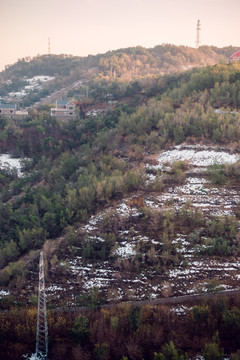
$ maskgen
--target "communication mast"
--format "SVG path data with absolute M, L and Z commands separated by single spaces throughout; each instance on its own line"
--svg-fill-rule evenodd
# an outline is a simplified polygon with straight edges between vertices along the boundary
M 50 42 L 50 38 L 48 38 L 48 53 L 49 57 L 51 53 Z
M 42 250 L 40 254 L 39 269 L 39 281 L 38 304 L 37 324 L 36 341 L 36 358 L 39 359 L 47 360 L 48 354 L 48 330 L 47 321 L 46 302 L 45 287 L 44 268 L 43 253 Z
M 197 25 L 197 29 L 196 27 L 197 32 L 196 43 L 196 48 L 199 48 L 200 44 L 200 32 L 201 28 L 200 24 L 200 20 L 198 18 Z

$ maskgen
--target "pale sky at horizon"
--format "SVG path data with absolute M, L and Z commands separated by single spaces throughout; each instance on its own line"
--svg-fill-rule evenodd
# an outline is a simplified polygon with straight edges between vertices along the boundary
M 67 0 L 0 0 L 0 11 L 1 15 L 0 30 L 1 55 L 0 60 L 0 71 L 8 64 L 13 64 L 20 58 L 48 53 L 48 38 L 51 38 L 51 54 L 69 54 L 77 56 L 85 56 L 92 54 L 104 53 L 110 50 L 140 45 L 148 48 L 165 43 L 195 47 L 197 19 L 200 18 L 201 26 L 200 40 L 202 45 L 213 45 L 218 47 L 231 46 L 240 46 L 240 0 Z

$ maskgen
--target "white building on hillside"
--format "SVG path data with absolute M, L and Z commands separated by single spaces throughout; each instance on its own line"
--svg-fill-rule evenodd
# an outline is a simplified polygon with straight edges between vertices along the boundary
M 75 109 L 76 105 L 72 102 L 67 100 L 57 100 L 55 108 L 51 108 L 51 116 L 53 116 L 61 120 L 67 120 L 75 117 L 76 113 L 75 114 Z

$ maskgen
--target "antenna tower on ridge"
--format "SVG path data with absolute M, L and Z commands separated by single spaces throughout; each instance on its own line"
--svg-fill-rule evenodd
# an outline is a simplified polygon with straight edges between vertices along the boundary
M 48 53 L 49 57 L 51 53 L 50 42 L 50 38 L 48 38 Z
M 40 254 L 39 269 L 39 282 L 38 305 L 37 323 L 36 342 L 36 357 L 42 359 L 47 360 L 48 354 L 48 328 L 47 323 L 46 300 L 45 289 L 44 266 L 43 253 L 42 250 Z
M 200 32 L 201 28 L 200 24 L 200 20 L 198 18 L 197 25 L 197 29 L 196 27 L 197 32 L 196 43 L 196 48 L 199 48 L 200 44 Z

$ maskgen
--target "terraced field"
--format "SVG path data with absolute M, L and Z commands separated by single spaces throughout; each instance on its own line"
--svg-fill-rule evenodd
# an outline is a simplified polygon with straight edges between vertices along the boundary
M 169 244 L 169 254 L 163 247 L 164 240 L 161 231 L 154 231 L 155 224 L 150 225 L 151 231 L 143 226 L 144 216 L 148 210 L 157 212 L 166 211 L 176 214 L 184 209 L 190 209 L 195 212 L 199 212 L 205 220 L 212 217 L 226 217 L 233 216 L 240 201 L 239 189 L 237 185 L 227 184 L 217 187 L 213 185 L 207 176 L 207 170 L 210 165 L 217 164 L 235 163 L 239 158 L 239 154 L 229 154 L 228 149 L 202 146 L 186 146 L 179 146 L 155 156 L 155 165 L 146 164 L 146 187 L 135 193 L 131 196 L 108 207 L 91 217 L 87 223 L 75 230 L 75 235 L 79 240 L 79 246 L 75 244 L 72 249 L 72 253 L 66 253 L 66 257 L 52 270 L 50 279 L 51 285 L 47 288 L 48 297 L 54 302 L 63 298 L 67 301 L 68 305 L 73 305 L 77 297 L 88 293 L 94 287 L 98 288 L 99 294 L 108 301 L 118 301 L 152 299 L 173 296 L 239 288 L 240 274 L 240 258 L 236 256 L 210 256 L 203 251 L 207 246 L 204 241 L 204 234 L 202 234 L 198 243 L 193 243 L 189 232 L 183 231 L 184 227 L 180 226 L 168 240 Z M 98 244 L 100 249 L 106 241 L 102 234 L 110 232 L 116 234 L 114 244 L 111 248 L 108 259 L 98 259 L 94 262 L 82 257 L 82 241 Z M 163 189 L 152 191 L 152 184 L 159 178 L 164 177 L 171 171 L 171 167 L 174 162 L 179 160 L 187 162 L 188 166 L 184 179 L 181 184 L 166 184 Z M 59 268 L 68 274 L 66 282 L 59 274 Z M 160 259 L 165 266 L 158 265 Z M 171 262 L 171 257 L 176 260 Z
M 209 254 L 208 249 L 211 245 L 205 230 L 199 224 L 185 225 L 185 217 L 193 216 L 195 222 L 200 221 L 206 223 L 212 219 L 230 219 L 238 227 L 234 241 L 239 247 L 239 224 L 236 215 L 240 201 L 240 190 L 237 183 L 227 182 L 220 186 L 213 185 L 207 173 L 209 166 L 215 164 L 235 164 L 239 159 L 239 154 L 231 154 L 226 148 L 186 145 L 182 145 L 145 158 L 145 184 L 136 192 L 132 193 L 129 197 L 110 204 L 94 215 L 84 224 L 72 230 L 70 243 L 65 241 L 64 236 L 52 243 L 50 251 L 52 259 L 48 264 L 47 291 L 48 302 L 58 306 L 62 304 L 72 306 L 97 288 L 97 296 L 109 302 L 156 299 L 166 297 L 236 289 L 240 288 L 240 258 L 238 252 L 219 255 Z M 24 289 L 19 293 L 17 289 L 2 289 L 0 296 L 13 295 L 20 300 L 29 300 L 35 292 L 38 276 L 36 268 L 32 273 Z M 176 161 L 184 162 L 184 171 L 175 182 L 173 170 Z

